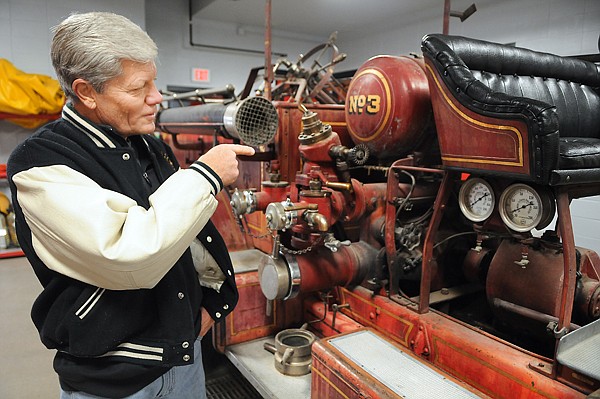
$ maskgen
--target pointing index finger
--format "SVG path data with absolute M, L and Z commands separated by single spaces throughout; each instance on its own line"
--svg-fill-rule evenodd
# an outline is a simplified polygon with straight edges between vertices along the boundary
M 232 146 L 232 150 L 237 154 L 235 155 L 241 155 L 250 156 L 255 154 L 255 149 L 249 146 L 235 144 L 235 145 Z

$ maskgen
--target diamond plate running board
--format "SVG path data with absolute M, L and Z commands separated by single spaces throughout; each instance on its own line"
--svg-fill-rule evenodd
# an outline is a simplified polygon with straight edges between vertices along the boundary
M 600 380 L 600 319 L 597 320 L 567 334 L 560 339 L 557 349 L 557 361 L 581 374 L 595 379 Z
M 478 396 L 445 377 L 434 369 L 422 363 L 372 332 L 368 330 L 364 330 L 333 338 L 328 340 L 329 344 L 345 355 L 350 360 L 361 367 L 393 392 L 406 399 L 423 399 L 440 398 L 449 399 L 480 398 Z

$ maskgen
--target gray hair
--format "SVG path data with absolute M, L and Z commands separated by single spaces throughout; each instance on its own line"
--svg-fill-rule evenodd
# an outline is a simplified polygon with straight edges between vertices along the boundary
M 137 25 L 125 17 L 116 14 L 105 12 L 92 12 L 80 14 L 72 14 L 53 29 L 54 34 L 51 46 L 51 59 L 60 84 L 67 97 L 72 100 L 76 100 L 77 96 L 72 89 L 72 84 L 75 79 L 80 78 L 89 82 L 95 90 L 101 93 L 106 82 L 122 73 L 121 61 L 128 60 L 142 63 L 155 62 L 158 52 L 155 42 Z

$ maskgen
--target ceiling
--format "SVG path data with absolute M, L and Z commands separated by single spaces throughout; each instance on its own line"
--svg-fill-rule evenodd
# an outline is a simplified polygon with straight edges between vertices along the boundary
M 444 7 L 444 0 L 276 0 L 271 0 L 271 25 L 273 32 L 297 33 L 309 38 L 320 40 L 329 36 L 332 31 L 337 31 L 341 34 L 348 34 L 364 32 L 375 33 L 393 25 L 413 23 L 417 21 L 439 17 L 441 32 Z M 237 24 L 242 29 L 248 27 L 260 27 L 264 29 L 267 0 L 190 0 L 193 19 L 205 19 Z M 476 0 L 453 0 L 451 4 L 452 11 L 462 12 Z M 484 2 L 490 2 L 490 0 L 477 0 L 478 4 Z

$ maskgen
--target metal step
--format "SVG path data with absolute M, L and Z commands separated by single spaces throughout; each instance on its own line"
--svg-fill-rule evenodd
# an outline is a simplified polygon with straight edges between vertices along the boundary
M 263 348 L 265 343 L 273 343 L 275 338 L 271 336 L 229 346 L 225 349 L 225 354 L 232 363 L 258 392 L 264 399 L 307 399 L 311 397 L 311 392 L 310 388 L 311 380 L 311 374 L 307 374 L 302 376 L 290 376 L 284 375 L 278 372 L 274 365 L 274 355 Z
M 557 349 L 557 362 L 568 367 L 581 374 L 600 381 L 600 319 L 595 321 L 567 334 L 560 339 Z
M 229 361 L 227 357 L 216 351 L 212 343 L 212 332 L 209 332 L 202 340 L 202 355 L 204 364 L 207 399 L 262 399 L 262 397 L 244 377 L 233 364 Z

